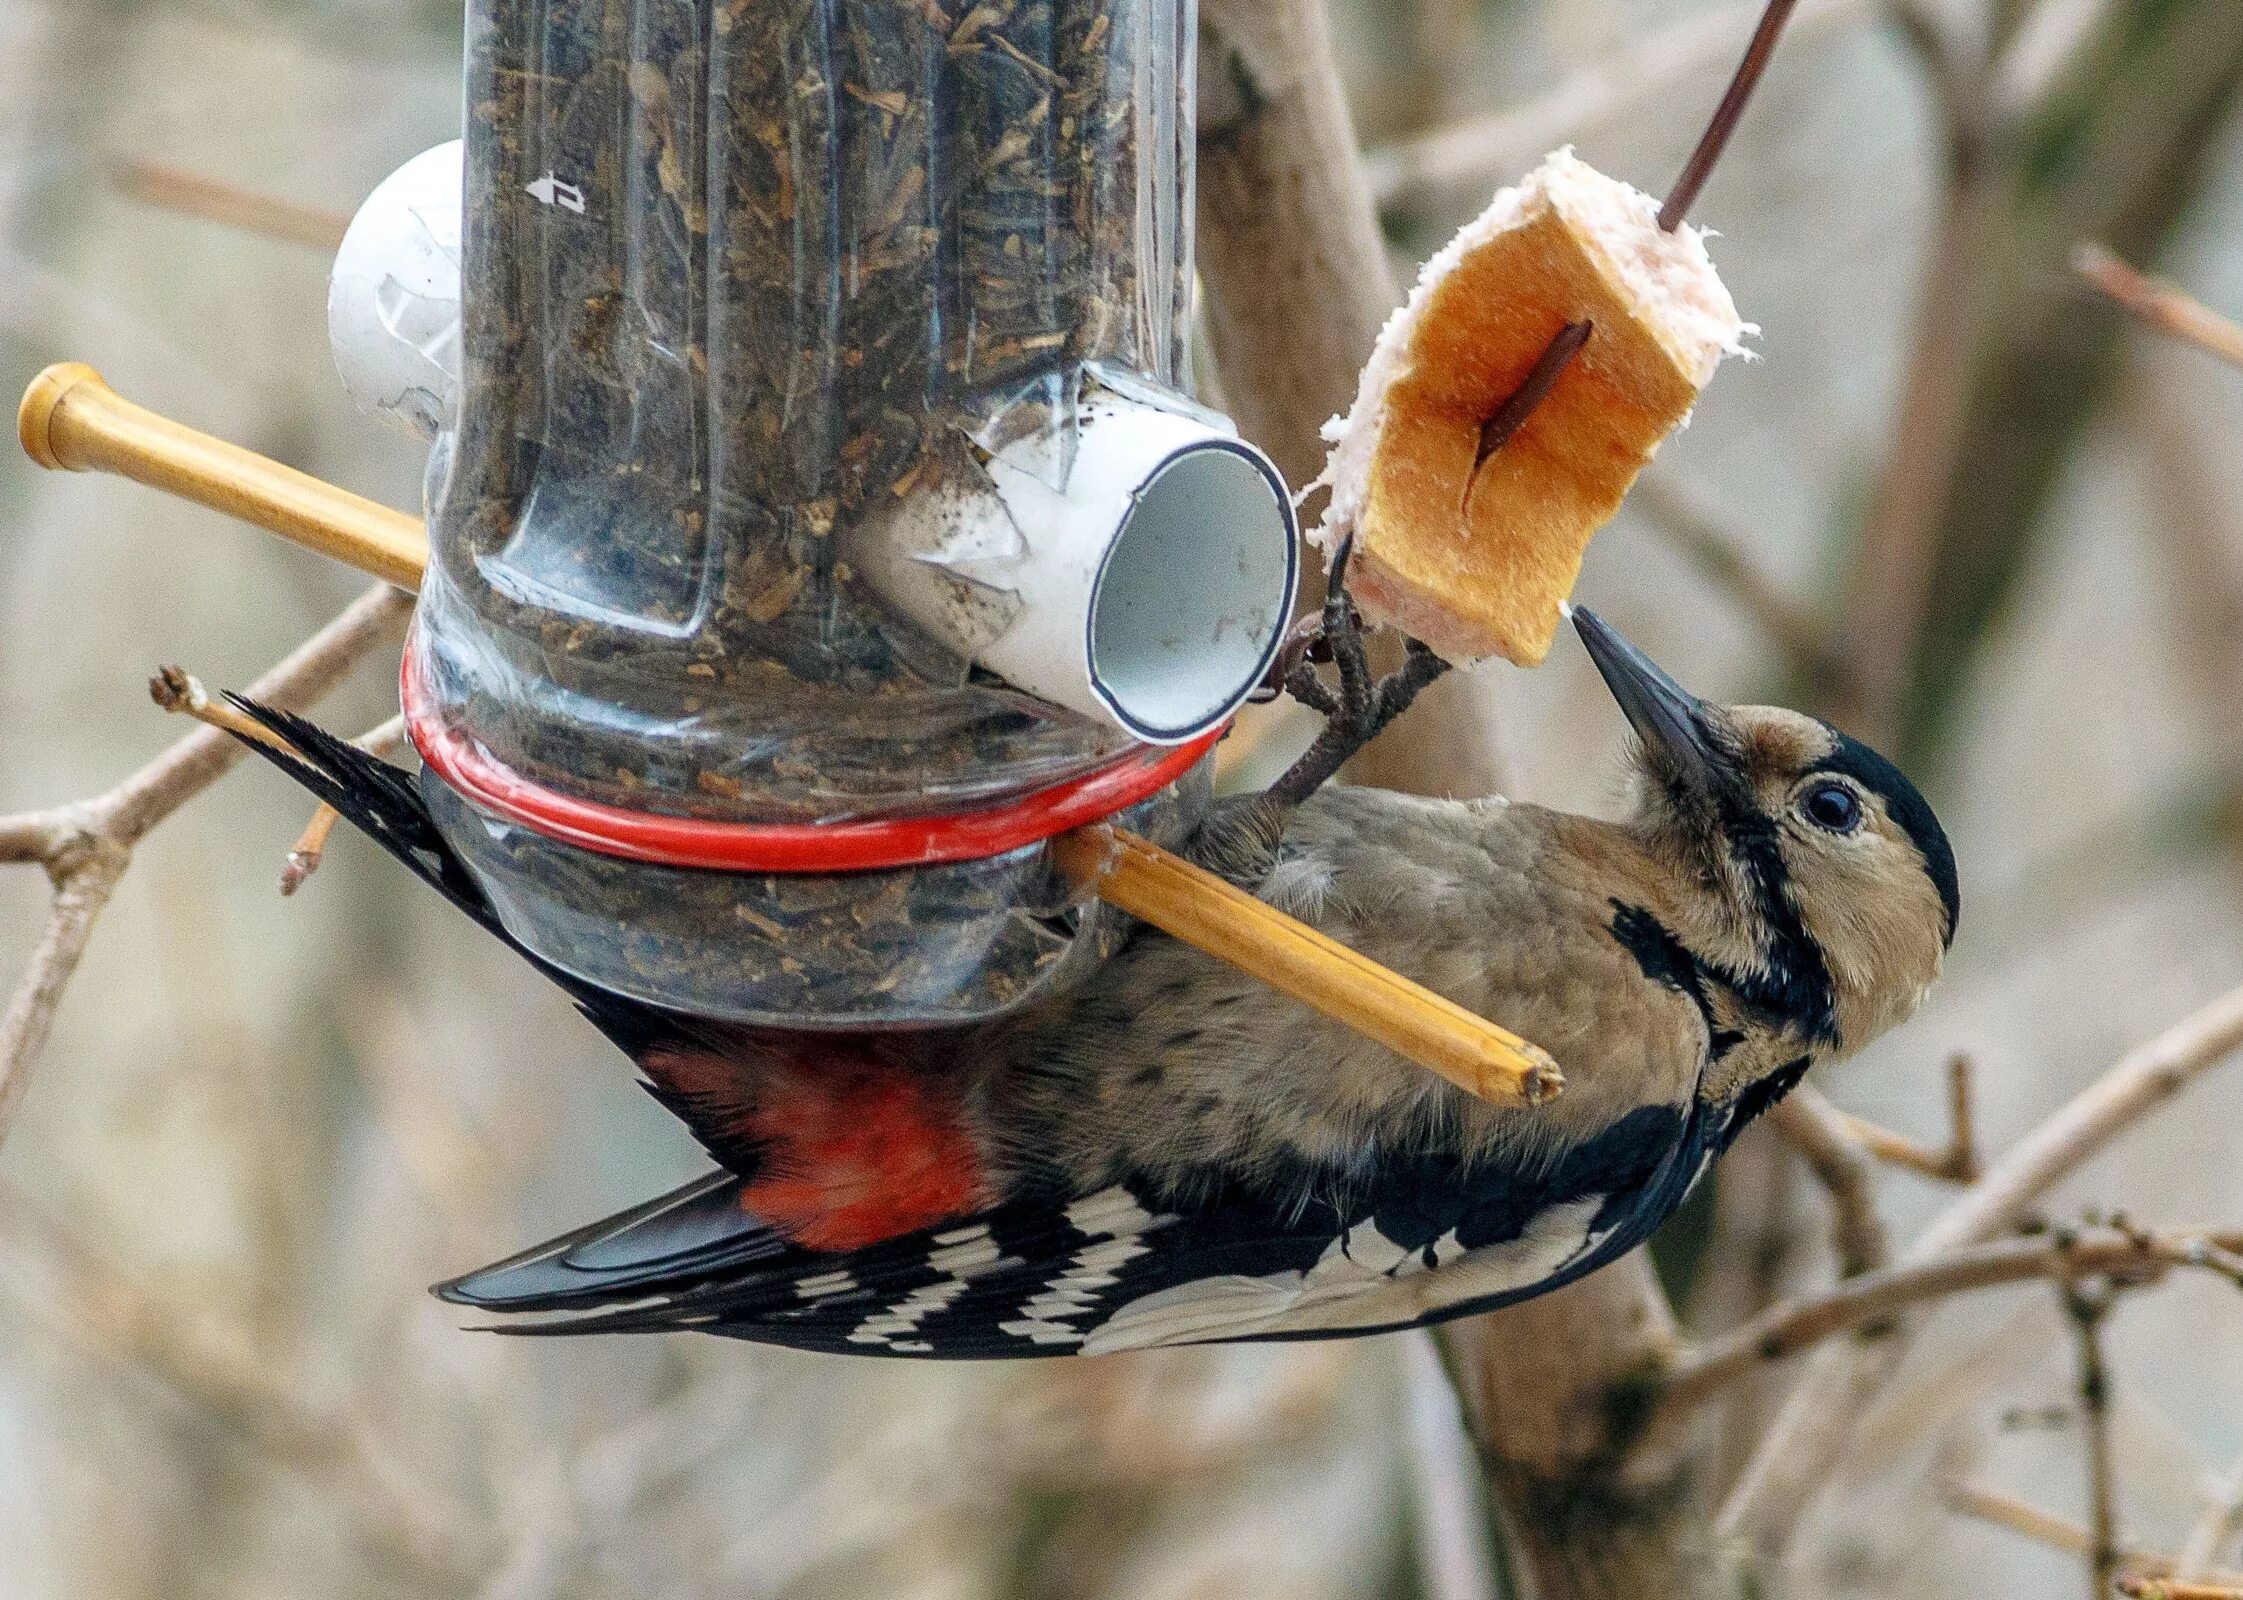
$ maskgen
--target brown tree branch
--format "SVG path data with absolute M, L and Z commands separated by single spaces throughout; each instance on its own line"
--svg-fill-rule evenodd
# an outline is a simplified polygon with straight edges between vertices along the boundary
M 1876 1204 L 1874 1163 L 1868 1150 L 1855 1136 L 1843 1115 L 1814 1088 L 1802 1084 L 1770 1113 L 1771 1124 L 1790 1147 L 1802 1157 L 1830 1198 L 1834 1216 L 1834 1239 L 1841 1275 L 1850 1278 L 1884 1267 L 1889 1257 L 1889 1238 Z
M 1923 1265 L 2014 1230 L 2042 1197 L 2145 1116 L 2243 1045 L 2243 987 L 2231 990 L 2131 1051 L 1993 1164 L 1917 1237 L 1902 1264 Z M 1832 1346 L 1817 1354 L 1721 1511 L 1716 1527 L 1724 1535 L 1763 1551 L 1781 1549 L 1810 1498 L 1843 1458 L 1842 1440 L 1894 1373 L 1910 1342 L 1911 1327 L 1904 1318 L 1881 1337 Z
M 2066 1554 L 2085 1556 L 2092 1547 L 2090 1531 L 2008 1494 L 1974 1482 L 1950 1478 L 1940 1484 L 1941 1497 L 1950 1511 L 1989 1523 Z M 2168 1580 L 2174 1564 L 2170 1558 L 2148 1550 L 2124 1546 L 2120 1552 L 2122 1563 L 2140 1578 L 2153 1581 Z M 2243 1575 L 2221 1573 L 2212 1576 L 2226 1582 L 2243 1582 Z M 2196 1600 L 2176 1592 L 2175 1600 Z
M 2206 1270 L 2243 1286 L 2243 1233 L 2148 1234 L 2117 1228 L 2001 1240 L 1962 1248 L 1933 1260 L 1892 1266 L 1851 1279 L 1814 1298 L 1777 1304 L 1749 1322 L 1705 1343 L 1679 1364 L 1661 1392 L 1660 1407 L 1668 1419 L 1696 1408 L 1721 1390 L 1767 1363 L 1783 1360 L 1840 1335 L 1956 1295 L 2031 1282 L 2062 1281 L 2088 1272 L 2146 1283 L 2175 1268 Z
M 1972 1084 L 1972 1064 L 1969 1056 L 1959 1053 L 1950 1057 L 1947 1068 L 1950 1121 L 1949 1143 L 1945 1150 L 1935 1150 L 1843 1110 L 1838 1115 L 1854 1138 L 1879 1160 L 1942 1182 L 1966 1184 L 1976 1181 L 1981 1167 L 1977 1149 Z
M 1200 230 L 1210 329 L 1229 395 L 1244 430 L 1300 482 L 1323 467 L 1322 422 L 1352 402 L 1357 373 L 1398 295 L 1356 153 L 1319 0 L 1210 0 L 1203 10 Z M 1689 1593 L 1705 1571 L 1680 1484 L 1680 1456 L 1628 1448 L 1632 1413 L 1626 1398 L 1654 1385 L 1675 1351 L 1673 1313 L 1641 1252 L 1559 1292 L 1494 1315 L 1449 1325 L 1441 1341 L 1496 1502 L 1545 1598 Z M 1500 793 L 1502 772 L 1485 711 L 1463 726 L 1423 713 L 1396 726 L 1351 769 L 1366 780 L 1468 793 Z
M 4 1136 L 28 1086 L 31 1066 L 47 1043 L 62 996 L 76 971 L 97 921 L 128 865 L 129 849 L 94 836 L 64 869 L 49 868 L 55 885 L 47 925 L 0 1023 L 0 1136 Z
M 0 1141 L 4 1141 L 53 1025 L 58 1006 L 104 908 L 130 864 L 133 848 L 149 831 L 225 773 L 243 753 L 234 740 L 213 729 L 197 729 L 103 795 L 91 800 L 0 819 L 0 861 L 43 865 L 55 887 L 48 924 L 0 1023 Z M 371 653 L 399 637 L 411 599 L 382 584 L 370 590 L 253 684 L 249 692 L 258 699 L 299 708 L 319 699 Z
M 2063 1288 L 2063 1303 L 2074 1330 L 2077 1353 L 2082 1445 L 2087 1471 L 2089 1549 L 2085 1553 L 2088 1581 L 2088 1600 L 2106 1600 L 2121 1564 L 2110 1418 L 2110 1379 L 2103 1333 L 2105 1322 L 2115 1303 L 2117 1291 L 2108 1285 L 2087 1286 L 2069 1280 Z
M 323 803 L 317 807 L 285 859 L 279 882 L 280 892 L 285 896 L 293 896 L 322 863 L 327 842 L 341 815 L 332 807 Z M 371 754 L 385 757 L 398 751 L 406 742 L 404 717 L 400 713 L 354 740 L 357 747 Z
M 2243 326 L 2217 313 L 2176 286 L 2137 271 L 2103 245 L 2085 241 L 2075 248 L 2071 264 L 2079 275 L 2116 304 L 2157 330 L 2209 353 L 2231 365 L 2243 367 Z
M 1499 1509 L 1543 1600 L 1696 1595 L 1711 1575 L 1706 1546 L 1682 1492 L 1685 1461 L 1678 1436 L 1653 1442 L 1638 1435 L 1649 1411 L 1642 1399 L 1658 1392 L 1679 1345 L 1674 1321 L 1647 1254 L 1639 1250 L 1566 1288 L 1501 1312 L 1448 1324 L 1438 1332 Z
M 2072 442 L 2107 392 L 2117 332 L 2078 296 L 2059 293 L 2063 258 L 2080 236 L 2107 235 L 2120 250 L 2147 254 L 2169 235 L 2206 178 L 2209 154 L 2243 69 L 2243 10 L 2221 0 L 2172 0 L 2171 5 L 2106 7 L 2034 106 L 2006 109 L 1982 86 L 1950 141 L 1951 184 L 1938 244 L 1932 254 L 1903 402 L 1837 611 L 1851 628 L 1846 654 L 1859 669 L 1840 716 L 1896 756 L 1921 757 L 1951 732 L 1953 708 L 1992 620 L 2022 574 Z
M 1398 294 L 1356 150 L 1320 0 L 1208 0 L 1203 9 L 1199 225 L 1209 327 L 1229 398 L 1244 430 L 1300 482 L 1323 468 L 1322 422 L 1352 403 L 1357 374 Z M 1687 1593 L 1697 1578 L 1678 1458 L 1639 1452 L 1622 1473 L 1628 1396 L 1654 1383 L 1675 1351 L 1673 1315 L 1647 1260 L 1639 1253 L 1549 1297 L 1443 1329 L 1442 1344 L 1495 1498 L 1546 1598 Z M 1497 745 L 1484 709 L 1463 725 L 1423 710 L 1393 728 L 1350 769 L 1365 781 L 1479 794 L 1502 791 Z M 1462 696 L 1460 674 L 1443 686 Z
M 338 249 L 351 220 L 349 216 L 284 200 L 161 162 L 127 156 L 112 163 L 112 177 L 121 191 L 151 206 L 277 240 L 302 245 L 330 255 Z
M 1321 425 L 1353 402 L 1358 372 L 1400 296 L 1359 159 L 1354 124 L 1334 63 L 1329 26 L 1321 0 L 1206 0 L 1201 9 L 1200 115 L 1197 178 L 1200 270 L 1206 284 L 1208 333 L 1242 432 L 1270 454 L 1288 481 L 1305 485 L 1320 475 L 1325 457 Z

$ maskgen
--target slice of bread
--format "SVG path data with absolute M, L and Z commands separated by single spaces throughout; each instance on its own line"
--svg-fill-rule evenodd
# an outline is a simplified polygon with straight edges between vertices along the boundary
M 1545 657 L 1590 535 L 1613 516 L 1634 479 L 1668 434 L 1681 425 L 1724 354 L 1739 354 L 1747 332 L 1695 229 L 1659 230 L 1656 200 L 1560 151 L 1496 201 L 1424 268 L 1415 291 L 1382 331 L 1351 414 L 1328 425 L 1330 503 L 1315 539 L 1328 553 L 1352 531 L 1351 591 L 1368 620 L 1404 629 L 1453 662 L 1498 654 L 1527 667 Z M 1583 319 L 1593 325 L 1586 344 L 1519 430 L 1475 468 L 1485 422 L 1517 390 L 1562 327 Z

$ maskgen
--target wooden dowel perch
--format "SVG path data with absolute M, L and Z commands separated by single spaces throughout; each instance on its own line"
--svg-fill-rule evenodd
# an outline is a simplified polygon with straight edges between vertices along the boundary
M 1054 840 L 1055 860 L 1071 878 L 1094 887 L 1102 899 L 1379 1041 L 1482 1099 L 1538 1103 L 1554 1095 L 1562 1081 L 1555 1062 L 1544 1051 L 1414 983 L 1217 877 L 1132 833 L 1100 823 Z
M 32 381 L 19 410 L 19 435 L 24 449 L 36 463 L 51 470 L 108 471 L 238 518 L 409 591 L 417 589 L 429 555 L 425 527 L 419 520 L 147 410 L 121 397 L 89 366 L 71 363 L 52 366 Z
M 1485 1100 L 1540 1104 L 1563 1087 L 1558 1065 L 1543 1051 L 1134 834 L 1102 825 L 1054 841 L 1060 866 L 1112 904 L 1301 1001 Z M 35 378 L 18 413 L 21 438 L 30 457 L 49 469 L 112 472 L 221 511 L 409 590 L 417 589 L 429 555 L 425 526 L 416 519 L 164 418 L 116 395 L 90 367 L 66 363 Z M 222 706 L 182 691 L 178 708 L 198 716 Z

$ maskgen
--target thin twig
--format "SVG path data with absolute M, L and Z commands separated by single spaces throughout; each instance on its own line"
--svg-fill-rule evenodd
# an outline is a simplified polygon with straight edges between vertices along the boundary
M 228 701 L 212 699 L 200 681 L 180 667 L 167 665 L 161 668 L 149 681 L 150 697 L 159 708 L 171 713 L 188 716 L 204 725 L 258 745 L 291 754 L 296 747 Z
M 1950 1130 L 1950 1143 L 1945 1173 L 1955 1181 L 1966 1184 L 1976 1182 L 1982 1171 L 1976 1128 L 1974 1083 L 1975 1067 L 1972 1059 L 1967 1053 L 1957 1052 L 1950 1056 L 1947 1065 Z
M 1991 1237 L 2023 1223 L 2034 1204 L 2137 1122 L 2243 1047 L 2243 986 L 2221 995 L 2132 1050 L 1989 1167 L 1984 1176 L 1940 1215 L 1916 1242 L 1911 1253 L 1930 1255 Z
M 2117 1591 L 2133 1600 L 2243 1600 L 2243 1585 L 2220 1584 L 2128 1574 L 2116 1579 Z
M 215 730 L 196 730 L 101 797 L 0 819 L 0 860 L 43 866 L 56 886 L 47 927 L 0 1023 L 0 1141 L 4 1141 L 52 1028 L 57 1008 L 89 942 L 95 924 L 129 865 L 133 848 L 146 833 L 222 776 L 243 753 L 235 739 Z M 321 697 L 371 652 L 397 638 L 411 601 L 386 585 L 377 585 L 255 682 L 249 692 L 260 700 L 297 708 Z
M 2010 1495 L 1975 1482 L 1952 1478 L 1941 1481 L 1940 1496 L 1949 1510 L 2000 1527 L 2065 1554 L 2084 1555 L 2092 1548 L 2089 1530 Z M 2127 1547 L 2120 1552 L 2122 1563 L 2141 1577 L 2159 1579 L 2171 1574 L 2172 1560 L 2158 1553 Z M 2222 1573 L 2214 1575 L 2225 1582 L 2243 1581 L 2243 1576 Z
M 411 597 L 384 584 L 371 586 L 345 610 L 242 692 L 253 700 L 296 710 L 325 695 L 374 651 L 394 644 L 401 636 L 413 604 Z M 235 765 L 246 753 L 236 739 L 213 730 L 191 733 L 114 791 L 112 827 L 131 843 Z
M 1939 1181 L 1966 1185 L 1977 1180 L 1981 1165 L 1976 1145 L 1970 1058 L 1957 1052 L 1947 1063 L 1951 1138 L 1946 1149 L 1938 1151 L 1844 1110 L 1837 1113 L 1850 1134 L 1879 1160 Z
M 2159 331 L 2197 347 L 2234 366 L 2243 367 L 2243 326 L 2217 313 L 2179 287 L 2134 269 L 2103 245 L 2090 241 L 2076 245 L 2071 262 L 2076 273 L 2117 305 Z
M 1805 1161 L 1830 1198 L 1834 1215 L 1834 1239 L 1842 1276 L 1852 1278 L 1887 1265 L 1889 1250 L 1887 1232 L 1876 1205 L 1874 1164 L 1867 1149 L 1854 1136 L 1843 1115 L 1812 1087 L 1802 1085 L 1774 1109 L 1769 1118 L 1778 1133 Z
M 1781 34 L 1799 0 L 1768 0 L 1744 55 L 1723 96 L 1659 212 L 1658 227 L 1669 233 L 1680 227 L 1738 127 L 1745 110 L 1774 53 Z
M 293 896 L 322 863 L 326 844 L 341 815 L 331 806 L 321 802 L 317 807 L 285 859 L 279 882 L 280 892 L 285 896 Z M 359 748 L 377 756 L 388 756 L 401 747 L 406 738 L 404 718 L 401 712 L 353 741 Z
M 340 245 L 351 219 L 347 216 L 269 196 L 167 164 L 139 158 L 121 158 L 111 168 L 119 189 L 142 202 L 173 212 L 332 254 Z
M 45 1047 L 62 997 L 83 956 L 97 921 L 129 863 L 129 850 L 110 841 L 97 840 L 70 870 L 56 874 L 48 924 L 0 1023 L 0 1138 L 4 1138 L 30 1082 L 30 1067 Z
M 2156 1108 L 2243 1045 L 2243 986 L 2229 991 L 2130 1051 L 2098 1079 L 1991 1165 L 1981 1179 L 1959 1195 L 1910 1246 L 1903 1264 L 1920 1266 L 2015 1229 L 2041 1197 Z M 1721 1509 L 1717 1527 L 1724 1537 L 1772 1548 L 1844 1453 L 1832 1447 L 1890 1378 L 1909 1344 L 1905 1327 L 1871 1344 L 1852 1343 L 1822 1351 L 1794 1390 L 1751 1464 Z
M 1662 1391 L 1661 1407 L 1670 1414 L 1690 1410 L 1762 1365 L 1784 1359 L 1844 1333 L 1892 1318 L 1903 1311 L 1979 1290 L 2096 1274 L 2144 1284 L 2173 1269 L 2205 1270 L 2243 1286 L 2243 1264 L 2236 1260 L 2243 1233 L 2146 1234 L 2112 1227 L 2079 1233 L 2017 1238 L 1959 1248 L 1934 1260 L 1900 1264 L 1850 1279 L 1811 1299 L 1778 1303 L 1745 1324 L 1707 1342 L 1676 1367 Z
M 2118 1294 L 2109 1284 L 2090 1286 L 2067 1280 L 2062 1289 L 2063 1304 L 2074 1329 L 2077 1354 L 2082 1446 L 2086 1464 L 2089 1509 L 2088 1600 L 2106 1600 L 2121 1564 L 2110 1421 L 2110 1380 L 2102 1330 Z

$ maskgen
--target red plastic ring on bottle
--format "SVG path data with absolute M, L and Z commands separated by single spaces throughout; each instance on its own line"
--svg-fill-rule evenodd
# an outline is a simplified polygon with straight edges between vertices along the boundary
M 666 866 L 753 872 L 808 873 L 891 869 L 994 857 L 1111 817 L 1181 778 L 1223 737 L 1228 722 L 1180 747 L 1140 746 L 1102 767 L 991 809 L 929 816 L 820 823 L 748 824 L 663 815 L 592 802 L 532 782 L 497 760 L 484 746 L 447 726 L 420 699 L 414 650 L 406 650 L 400 686 L 408 734 L 427 767 L 477 808 L 555 840 L 608 856 Z

